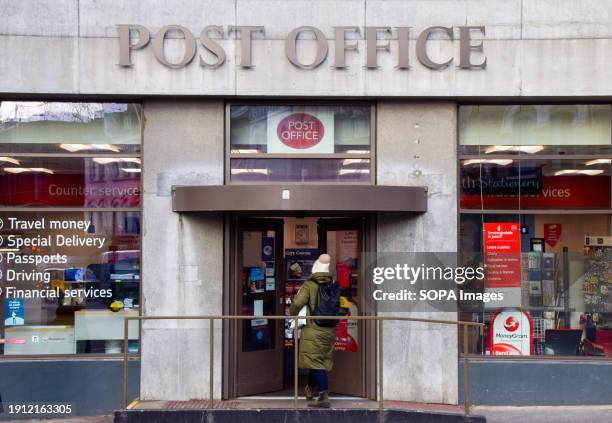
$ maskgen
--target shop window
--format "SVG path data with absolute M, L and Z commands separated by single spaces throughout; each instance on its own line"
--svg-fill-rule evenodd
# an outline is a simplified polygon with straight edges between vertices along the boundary
M 472 257 L 481 257 L 481 265 L 485 265 L 485 279 L 482 286 L 474 286 L 473 289 L 504 294 L 504 301 L 490 308 L 485 304 L 462 304 L 462 319 L 484 322 L 486 326 L 483 337 L 474 331 L 469 348 L 471 352 L 488 355 L 512 355 L 612 357 L 612 242 L 611 229 L 612 215 L 548 214 L 462 214 L 460 220 L 460 248 L 463 253 L 475 253 Z M 503 233 L 500 242 L 511 252 L 491 256 L 489 240 L 496 237 L 495 233 Z M 523 336 L 524 342 L 513 342 Z M 514 323 L 519 327 L 512 331 Z
M 111 103 L 28 102 L 2 101 L 0 105 L 0 153 L 60 153 L 64 154 L 95 153 L 140 153 L 142 109 L 139 104 Z
M 612 357 L 612 159 L 609 105 L 515 105 L 511 106 L 460 106 L 460 211 L 459 248 L 464 257 L 475 257 L 485 268 L 485 280 L 472 289 L 504 293 L 504 301 L 495 305 L 461 303 L 461 318 L 486 323 L 485 333 L 471 332 L 468 348 L 471 353 L 495 356 L 592 357 Z
M 486 159 L 463 158 L 460 162 L 460 207 L 466 209 L 496 209 L 509 210 L 560 209 L 598 209 L 609 210 L 611 206 L 611 190 L 612 160 L 608 157 L 572 159 L 568 158 L 547 160 L 530 158 L 524 159 L 493 156 Z
M 231 182 L 243 183 L 260 181 L 281 182 L 337 182 L 370 183 L 372 179 L 371 165 L 372 149 L 372 106 L 366 105 L 334 106 L 299 105 L 235 105 L 229 106 L 230 122 L 230 141 L 229 146 L 230 166 L 228 178 Z
M 102 207 L 109 208 L 138 207 L 140 202 L 140 175 L 141 159 L 137 157 L 56 157 L 22 156 L 13 158 L 13 163 L 5 162 L 0 165 L 0 206 L 25 207 Z
M 0 306 L 2 318 L 0 329 L 0 353 L 4 355 L 97 354 L 119 353 L 123 351 L 123 324 L 125 316 L 138 316 L 140 304 L 140 172 L 141 107 L 137 104 L 91 103 L 1 102 L 0 107 L 1 118 L 0 143 Z M 138 323 L 132 322 L 128 335 L 130 352 L 138 351 Z
M 612 110 L 610 105 L 583 105 L 485 105 L 461 106 L 459 110 L 459 122 L 460 154 L 491 156 L 501 154 L 505 155 L 588 154 L 612 154 L 611 120 Z
M 315 182 L 359 182 L 368 183 L 371 177 L 370 172 L 370 159 L 360 159 L 350 158 L 348 159 L 231 159 L 231 177 L 233 182 L 304 182 L 308 181 Z

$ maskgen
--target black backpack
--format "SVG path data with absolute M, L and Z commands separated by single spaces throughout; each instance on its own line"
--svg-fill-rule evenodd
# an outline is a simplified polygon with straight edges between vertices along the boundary
M 340 289 L 338 285 L 334 280 L 333 282 L 318 284 L 317 297 L 316 305 L 313 311 L 313 316 L 337 316 L 340 309 Z M 332 319 L 314 319 L 314 321 L 318 326 L 327 327 L 334 327 L 338 324 L 338 320 Z

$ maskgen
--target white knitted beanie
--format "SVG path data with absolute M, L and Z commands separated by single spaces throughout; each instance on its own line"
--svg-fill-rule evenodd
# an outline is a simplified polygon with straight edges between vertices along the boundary
M 323 254 L 319 256 L 319 257 L 314 263 L 312 269 L 312 273 L 321 273 L 319 272 L 329 273 L 330 263 L 331 259 L 330 255 L 326 254 Z

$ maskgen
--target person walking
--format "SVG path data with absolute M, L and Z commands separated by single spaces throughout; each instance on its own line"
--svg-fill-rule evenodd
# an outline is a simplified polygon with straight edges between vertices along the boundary
M 335 327 L 338 321 L 330 319 L 308 319 L 307 323 L 300 333 L 299 345 L 298 368 L 309 370 L 308 383 L 305 388 L 306 398 L 310 407 L 330 408 L 328 388 L 328 373 L 333 367 L 333 357 L 335 341 Z M 327 254 L 322 254 L 313 264 L 311 276 L 305 281 L 290 306 L 290 314 L 297 316 L 302 308 L 307 305 L 307 315 L 321 316 L 335 315 L 339 307 L 339 289 L 329 272 L 331 257 Z

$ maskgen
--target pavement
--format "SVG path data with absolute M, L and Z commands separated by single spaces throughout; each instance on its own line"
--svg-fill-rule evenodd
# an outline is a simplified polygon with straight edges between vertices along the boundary
M 523 407 L 501 406 L 475 406 L 472 410 L 473 414 L 484 415 L 487 419 L 488 423 L 572 423 L 578 422 L 583 423 L 595 423 L 612 422 L 612 405 L 604 406 L 533 406 Z

